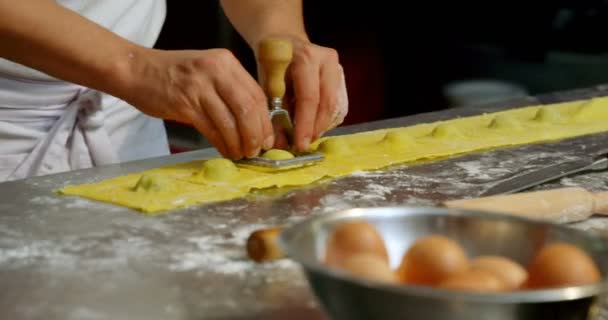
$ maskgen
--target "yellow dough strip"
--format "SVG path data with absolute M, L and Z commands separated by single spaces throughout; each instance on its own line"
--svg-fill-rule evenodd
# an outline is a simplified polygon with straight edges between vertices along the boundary
M 58 191 L 61 195 L 74 195 L 136 209 L 149 214 L 197 204 L 211 203 L 243 197 L 255 190 L 306 185 L 327 178 L 336 178 L 361 170 L 375 170 L 398 164 L 423 160 L 429 160 L 478 151 L 561 139 L 608 131 L 608 97 L 585 100 L 541 106 L 533 106 L 475 116 L 459 118 L 398 128 L 383 129 L 340 136 L 326 137 L 318 140 L 311 147 L 313 151 L 322 152 L 327 159 L 317 165 L 278 172 L 265 172 L 236 166 L 228 159 L 218 158 L 171 165 L 88 184 L 68 186 Z

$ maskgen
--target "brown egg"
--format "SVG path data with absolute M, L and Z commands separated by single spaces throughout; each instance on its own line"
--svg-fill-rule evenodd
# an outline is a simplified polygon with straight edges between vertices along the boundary
M 464 271 L 468 266 L 468 258 L 465 251 L 457 242 L 442 235 L 430 235 L 421 238 L 414 242 L 403 257 L 400 265 L 397 271 L 402 282 L 421 285 L 434 285 L 454 274 Z
M 342 262 L 341 267 L 346 271 L 356 276 L 372 280 L 390 283 L 398 283 L 398 279 L 394 271 L 391 269 L 389 264 L 382 258 L 375 254 L 365 253 L 361 253 L 350 256 Z
M 479 256 L 471 261 L 470 268 L 472 271 L 481 270 L 490 272 L 497 276 L 505 285 L 506 290 L 514 290 L 520 288 L 526 281 L 528 276 L 527 272 L 523 266 L 512 260 L 501 256 Z
M 332 233 L 327 242 L 325 260 L 328 265 L 333 266 L 338 266 L 347 258 L 352 255 L 360 253 L 367 253 L 376 255 L 388 264 L 389 261 L 388 254 L 383 238 L 376 228 L 370 223 L 363 221 L 357 221 L 340 224 Z
M 500 292 L 506 290 L 505 285 L 498 276 L 491 272 L 483 270 L 479 270 L 467 269 L 467 270 L 453 275 L 440 282 L 437 287 L 441 288 L 455 290 L 478 292 Z
M 565 243 L 555 243 L 546 246 L 539 251 L 533 259 L 528 269 L 529 275 L 527 286 L 529 288 L 550 288 L 591 284 L 600 281 L 601 275 L 593 259 L 585 252 L 576 246 Z

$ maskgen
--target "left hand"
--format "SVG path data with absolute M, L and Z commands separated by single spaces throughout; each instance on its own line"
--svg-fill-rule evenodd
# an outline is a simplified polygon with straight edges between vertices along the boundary
M 293 58 L 286 75 L 287 87 L 286 100 L 290 113 L 294 119 L 294 146 L 297 151 L 305 151 L 309 149 L 309 144 L 319 138 L 326 132 L 338 126 L 343 122 L 348 110 L 348 100 L 344 75 L 342 66 L 340 65 L 337 51 L 333 49 L 316 45 L 307 41 L 293 40 Z M 275 147 L 280 148 L 286 147 L 286 140 L 284 135 L 278 133 L 275 138 Z

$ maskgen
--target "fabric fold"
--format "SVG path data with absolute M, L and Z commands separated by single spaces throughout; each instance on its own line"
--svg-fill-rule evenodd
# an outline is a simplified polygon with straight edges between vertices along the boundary
M 101 93 L 91 90 L 82 90 L 73 101 L 66 105 L 64 113 L 55 123 L 45 137 L 40 140 L 26 158 L 7 179 L 10 180 L 22 179 L 26 177 L 87 168 L 94 166 L 117 163 L 119 159 L 104 128 L 104 116 L 101 110 Z

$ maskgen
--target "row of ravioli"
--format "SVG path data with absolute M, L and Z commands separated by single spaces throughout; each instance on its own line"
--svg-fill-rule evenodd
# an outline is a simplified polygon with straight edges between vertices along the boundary
M 487 129 L 499 129 L 514 130 L 523 128 L 525 122 L 549 124 L 564 124 L 572 121 L 576 123 L 594 121 L 598 114 L 608 112 L 604 106 L 592 99 L 568 109 L 545 106 L 538 107 L 533 116 L 528 119 L 523 119 L 509 112 L 502 112 L 492 117 L 485 125 Z M 211 182 L 229 181 L 238 177 L 240 168 L 231 160 L 223 158 L 215 158 L 204 161 L 200 169 L 192 174 L 191 181 L 204 183 Z M 352 149 L 347 140 L 340 136 L 334 136 L 323 139 L 313 151 L 322 153 L 328 157 L 347 156 L 352 155 Z M 171 178 L 158 173 L 154 174 L 149 173 L 141 176 L 133 187 L 133 191 L 140 192 L 161 191 L 171 182 Z M 414 144 L 415 139 L 406 127 L 386 131 L 381 140 L 375 143 L 387 145 L 394 147 L 400 147 Z M 459 126 L 455 123 L 447 121 L 437 125 L 425 136 L 431 138 L 453 138 L 462 136 L 462 132 Z M 279 160 L 293 158 L 293 154 L 285 150 L 271 149 L 260 156 L 268 159 Z

